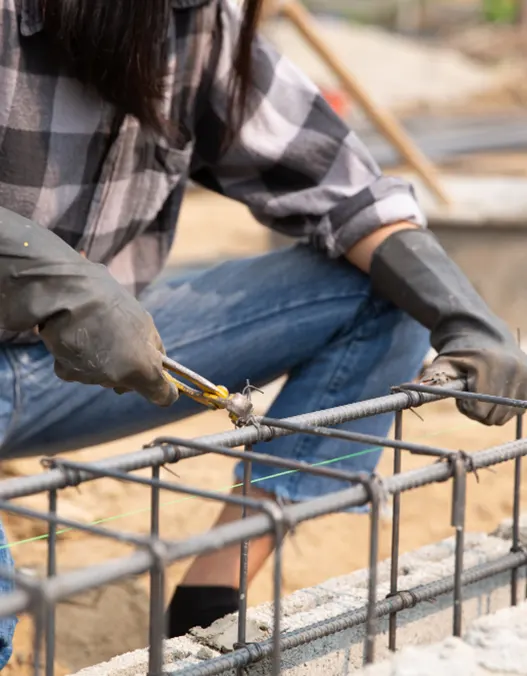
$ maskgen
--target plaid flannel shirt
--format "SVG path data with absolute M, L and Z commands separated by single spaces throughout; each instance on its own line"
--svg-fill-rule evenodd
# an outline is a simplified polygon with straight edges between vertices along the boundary
M 71 77 L 49 48 L 43 30 L 39 0 L 0 0 L 0 204 L 52 230 L 91 260 L 107 265 L 113 275 L 137 296 L 161 270 L 171 249 L 185 184 L 189 177 L 195 182 L 246 204 L 262 224 L 289 235 L 310 240 L 333 256 L 339 256 L 360 239 L 383 225 L 403 220 L 423 224 L 424 219 L 408 182 L 383 175 L 359 140 L 330 109 L 313 83 L 260 37 L 255 42 L 251 109 L 237 142 L 225 153 L 220 149 L 227 107 L 227 89 L 239 27 L 239 10 L 230 0 L 212 0 L 198 9 L 181 11 L 174 8 L 169 29 L 170 43 L 165 112 L 181 129 L 177 143 L 170 144 L 143 131 L 134 117 L 119 115 L 117 110 Z

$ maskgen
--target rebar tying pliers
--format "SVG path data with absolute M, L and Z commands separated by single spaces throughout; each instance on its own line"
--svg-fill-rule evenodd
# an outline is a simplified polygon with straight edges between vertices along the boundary
M 177 389 L 181 393 L 209 408 L 227 410 L 232 421 L 238 425 L 248 421 L 253 412 L 253 406 L 248 396 L 241 393 L 231 394 L 224 386 L 215 385 L 203 377 L 168 357 L 163 355 L 163 366 L 166 372 L 165 376 Z M 172 375 L 172 373 L 187 380 L 190 386 Z

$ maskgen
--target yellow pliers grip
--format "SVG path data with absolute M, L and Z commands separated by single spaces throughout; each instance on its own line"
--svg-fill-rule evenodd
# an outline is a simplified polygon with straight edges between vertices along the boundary
M 252 413 L 253 407 L 248 397 L 238 393 L 231 395 L 226 387 L 219 385 L 215 385 L 206 379 L 175 361 L 163 355 L 163 366 L 165 370 L 164 377 L 177 388 L 180 393 L 209 408 L 227 410 L 232 421 L 237 425 L 242 420 L 248 419 Z M 192 387 L 178 379 L 173 374 L 184 378 L 195 387 Z

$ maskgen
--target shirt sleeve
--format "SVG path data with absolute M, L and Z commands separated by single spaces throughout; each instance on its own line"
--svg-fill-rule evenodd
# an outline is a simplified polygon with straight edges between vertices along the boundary
M 245 204 L 262 224 L 289 236 L 308 240 L 334 258 L 344 254 L 359 240 L 383 226 L 403 221 L 425 226 L 425 218 L 416 201 L 412 186 L 403 179 L 383 175 L 364 145 L 327 104 L 317 88 L 304 74 L 260 36 L 255 41 L 253 51 L 253 77 L 249 98 L 249 111 L 237 140 L 224 151 L 222 143 L 228 107 L 228 86 L 240 24 L 239 11 L 229 0 L 219 0 L 214 73 L 195 126 L 196 142 L 190 177 L 196 183 Z

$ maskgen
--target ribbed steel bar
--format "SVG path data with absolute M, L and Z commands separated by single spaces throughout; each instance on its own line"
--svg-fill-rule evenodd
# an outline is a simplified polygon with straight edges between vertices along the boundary
M 524 400 L 493 395 L 481 394 L 443 387 L 444 392 L 451 398 L 463 400 L 470 400 L 496 404 L 513 408 L 527 409 L 527 401 Z M 405 384 L 395 389 L 403 391 L 411 391 L 426 394 L 430 394 L 436 391 L 436 387 L 420 384 Z
M 390 596 L 394 596 L 398 590 L 399 566 L 400 524 L 400 510 L 401 497 L 399 493 L 395 493 L 393 497 L 392 520 L 391 557 L 390 584 Z M 392 652 L 396 650 L 397 634 L 397 613 L 391 613 L 389 619 L 389 648 Z M 403 431 L 403 412 L 397 412 L 395 420 L 395 425 L 394 436 L 396 440 L 401 440 Z M 401 449 L 395 449 L 393 464 L 393 471 L 394 475 L 400 474 L 402 468 Z
M 204 662 L 200 664 L 169 672 L 168 676 L 218 676 L 230 670 L 248 665 L 269 657 L 272 653 L 273 647 L 271 640 L 259 643 L 252 644 L 244 648 Z M 281 647 L 284 652 L 328 636 L 362 624 L 366 621 L 368 609 L 366 605 L 356 610 L 344 613 L 332 619 L 321 622 L 306 629 L 284 634 L 281 641 Z M 380 617 L 414 607 L 420 602 L 433 600 L 439 596 L 454 591 L 454 576 L 447 576 L 436 581 L 405 591 L 400 591 L 394 596 L 375 604 L 375 616 Z M 477 565 L 465 571 L 460 578 L 464 586 L 480 581 L 522 566 L 527 563 L 527 552 L 508 553 L 493 561 Z
M 364 665 L 373 664 L 375 655 L 375 641 L 377 630 L 377 616 L 375 610 L 375 606 L 377 595 L 378 562 L 379 548 L 379 523 L 380 509 L 382 497 L 382 487 L 380 481 L 374 478 L 369 486 L 370 509 L 369 564 L 369 572 L 367 606 L 365 633 L 364 661 Z
M 425 456 L 438 457 L 448 457 L 450 452 L 444 448 L 432 447 L 426 445 L 414 443 L 397 439 L 390 439 L 378 436 L 325 427 L 319 426 L 309 427 L 288 421 L 277 420 L 266 417 L 262 417 L 259 421 L 260 424 L 275 429 L 282 429 L 293 433 L 306 434 L 328 438 L 333 438 L 366 445 L 388 448 L 392 448 L 396 450 L 405 450 L 409 452 Z
M 150 572 L 150 594 L 149 617 L 149 667 L 148 676 L 161 676 L 163 667 L 163 653 L 164 619 L 165 571 L 164 561 L 161 556 L 157 556 L 155 563 Z M 160 467 L 155 465 L 152 469 L 151 504 L 150 537 L 153 543 L 151 551 L 155 554 L 155 548 L 160 536 L 160 490 L 158 484 Z
M 52 605 L 48 607 L 45 622 L 45 676 L 54 676 L 55 648 L 55 607 Z M 47 575 L 49 578 L 54 577 L 57 573 L 57 522 L 50 522 L 48 528 L 48 537 L 47 548 L 48 552 L 47 569 Z M 58 498 L 56 489 L 49 492 L 48 502 L 50 514 L 57 516 L 57 504 Z
M 240 648 L 246 644 L 247 615 L 248 603 L 248 589 L 249 581 L 248 577 L 249 555 L 249 540 L 245 540 L 241 542 L 240 555 L 239 589 L 238 594 L 239 607 L 238 612 L 238 637 L 237 641 Z M 245 498 L 249 495 L 251 484 L 252 468 L 252 464 L 250 460 L 244 459 L 243 484 L 243 488 L 242 493 Z M 244 519 L 249 515 L 245 506 L 242 509 L 241 519 Z M 248 444 L 244 447 L 246 452 L 252 452 L 252 446 Z M 244 676 L 241 669 L 237 671 L 237 676 Z
M 514 462 L 513 508 L 512 523 L 512 551 L 519 551 L 521 546 L 520 539 L 520 517 L 521 495 L 522 469 L 522 457 L 517 457 Z M 516 606 L 518 602 L 518 569 L 513 569 L 511 576 L 511 605 Z M 523 415 L 518 415 L 516 419 L 516 439 L 521 439 L 523 435 Z
M 291 417 L 283 421 L 307 426 L 328 426 L 379 414 L 416 407 L 448 397 L 442 393 L 441 388 L 435 388 L 434 394 L 427 394 L 410 391 L 400 392 L 382 397 L 322 411 Z M 0 500 L 7 500 L 74 485 L 94 479 L 93 474 L 80 472 L 75 478 L 75 483 L 68 482 L 68 477 L 60 470 L 56 469 L 41 475 L 14 478 L 0 482 Z M 189 450 L 183 457 L 175 448 L 171 450 L 160 447 L 150 447 L 135 452 L 105 459 L 93 464 L 102 469 L 113 469 L 128 472 L 176 461 L 184 457 L 193 457 L 201 453 Z M 241 446 L 294 433 L 284 429 L 260 428 L 255 425 L 250 425 L 242 429 L 204 436 L 198 440 L 204 443 L 230 447 Z M 450 385 L 450 389 L 463 389 L 463 382 L 455 382 Z
M 462 576 L 464 561 L 464 542 L 466 513 L 467 463 L 463 453 L 459 453 L 452 458 L 453 472 L 452 520 L 452 525 L 455 529 L 455 558 L 453 608 L 453 635 L 457 637 L 461 637 L 462 629 L 462 605 L 463 599 L 462 595 L 463 587 Z

